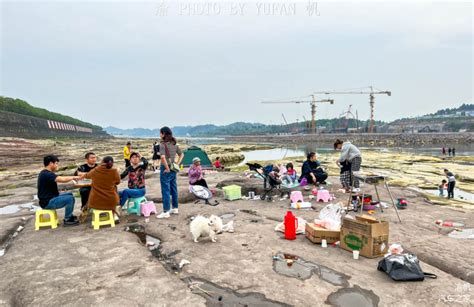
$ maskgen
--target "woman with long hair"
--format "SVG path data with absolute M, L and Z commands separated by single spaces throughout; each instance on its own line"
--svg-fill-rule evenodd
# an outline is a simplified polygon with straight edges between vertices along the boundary
M 161 139 L 160 146 L 161 163 L 160 170 L 160 179 L 162 196 L 163 206 L 163 212 L 156 217 L 160 219 L 171 217 L 170 214 L 178 214 L 178 197 L 177 180 L 176 176 L 180 165 L 184 156 L 175 139 L 170 128 L 165 126 L 160 129 L 160 135 Z M 177 162 L 176 160 L 176 156 L 178 156 Z M 170 204 L 170 199 L 171 201 L 171 207 Z

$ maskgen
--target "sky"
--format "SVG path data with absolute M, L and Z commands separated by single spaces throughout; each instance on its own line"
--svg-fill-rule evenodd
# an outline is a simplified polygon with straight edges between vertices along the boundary
M 262 104 L 261 101 L 310 100 L 308 96 L 317 91 L 340 90 L 365 91 L 367 86 L 392 91 L 392 96 L 376 95 L 375 118 L 386 121 L 434 112 L 439 109 L 472 102 L 473 74 L 473 49 L 472 2 L 382 1 L 231 1 L 168 0 L 147 2 L 123 1 L 0 1 L 1 19 L 0 95 L 23 99 L 35 106 L 72 116 L 101 126 L 157 128 L 164 126 L 214 124 L 221 125 L 238 121 L 282 124 L 282 112 L 289 122 L 311 118 L 309 104 Z M 360 119 L 369 118 L 368 94 L 351 95 L 316 95 L 317 99 L 333 98 L 336 104 L 319 103 L 316 118 L 336 118 L 352 104 Z

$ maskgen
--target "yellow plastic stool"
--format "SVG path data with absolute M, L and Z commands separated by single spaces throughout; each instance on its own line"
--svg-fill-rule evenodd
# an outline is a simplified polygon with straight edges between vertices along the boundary
M 35 213 L 35 230 L 37 231 L 42 227 L 48 226 L 55 230 L 59 224 L 59 223 L 56 210 L 41 209 L 37 209 Z
M 110 225 L 111 227 L 115 227 L 115 223 L 114 218 L 113 211 L 109 210 L 101 210 L 93 209 L 92 211 L 93 215 L 92 219 L 92 223 L 94 230 L 98 230 L 101 226 Z M 105 214 L 107 216 L 101 216 L 101 214 Z

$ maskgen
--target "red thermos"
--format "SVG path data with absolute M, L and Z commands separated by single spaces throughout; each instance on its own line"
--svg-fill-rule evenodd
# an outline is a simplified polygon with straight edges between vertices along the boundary
M 285 238 L 285 239 L 290 240 L 295 240 L 296 238 L 296 230 L 298 226 L 298 221 L 291 211 L 288 211 L 284 218 L 285 234 L 284 232 Z

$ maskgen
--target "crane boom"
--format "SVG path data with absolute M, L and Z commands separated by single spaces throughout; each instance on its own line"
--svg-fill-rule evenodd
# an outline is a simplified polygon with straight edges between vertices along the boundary
M 371 134 L 374 130 L 374 113 L 375 97 L 374 95 L 380 94 L 384 94 L 388 96 L 391 96 L 391 91 L 374 91 L 373 87 L 369 86 L 370 91 L 320 91 L 313 93 L 316 94 L 327 94 L 325 95 L 334 94 L 369 94 L 369 102 L 371 110 L 370 111 L 370 124 L 369 131 Z
M 334 100 L 332 99 L 326 99 L 316 100 L 314 95 L 311 95 L 312 99 L 313 100 L 300 100 L 280 101 L 263 101 L 260 103 L 269 104 L 281 104 L 294 103 L 298 104 L 303 103 L 310 103 L 312 119 L 311 124 L 312 134 L 316 133 L 316 103 L 330 102 L 328 103 L 333 104 L 334 104 Z

